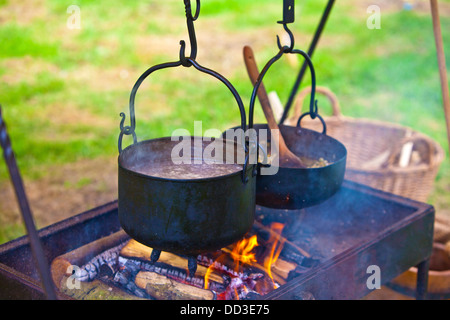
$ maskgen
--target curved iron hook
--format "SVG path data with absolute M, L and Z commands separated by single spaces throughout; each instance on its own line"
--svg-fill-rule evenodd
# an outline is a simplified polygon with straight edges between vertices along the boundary
M 184 0 L 186 14 L 188 31 L 191 49 L 190 55 L 188 59 L 185 54 L 185 50 L 186 44 L 184 40 L 180 41 L 181 48 L 180 49 L 180 60 L 183 66 L 189 67 L 193 65 L 188 61 L 190 59 L 195 60 L 197 55 L 197 43 L 194 25 L 193 21 L 196 21 L 199 16 L 200 12 L 200 0 L 196 0 L 196 11 L 194 16 L 192 16 L 191 0 Z
M 196 11 L 194 16 L 192 16 L 192 12 L 190 0 L 184 0 L 184 2 L 186 10 L 186 16 L 192 20 L 192 21 L 196 21 L 199 16 L 200 12 L 200 0 L 196 0 Z
M 282 23 L 285 30 L 288 34 L 290 39 L 290 45 L 289 47 L 285 46 L 283 47 L 281 44 L 281 42 L 279 37 L 277 34 L 277 44 L 279 49 L 285 48 L 284 51 L 286 53 L 292 52 L 292 50 L 294 50 L 295 41 L 294 38 L 292 31 L 288 28 L 286 23 Z
M 322 134 L 325 135 L 327 134 L 327 128 L 325 120 L 318 114 L 314 115 L 321 121 L 323 127 Z M 301 128 L 301 122 L 304 117 L 308 115 L 312 116 L 311 115 L 311 112 L 304 112 L 299 118 L 297 122 L 297 127 Z

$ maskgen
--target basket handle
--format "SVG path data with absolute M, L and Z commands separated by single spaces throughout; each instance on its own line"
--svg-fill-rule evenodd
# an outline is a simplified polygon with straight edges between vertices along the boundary
M 426 144 L 427 154 L 425 160 L 430 166 L 434 166 L 436 164 L 436 160 L 434 156 L 437 152 L 436 148 L 432 142 L 425 137 L 417 135 L 413 135 L 403 139 L 397 144 L 393 147 L 388 158 L 385 163 L 382 167 L 387 167 L 385 168 L 393 167 L 395 163 L 398 156 L 400 156 L 404 146 L 408 143 L 413 143 L 412 149 L 414 146 L 414 144 L 422 142 Z
M 320 86 L 316 86 L 315 91 L 323 95 L 328 98 L 331 103 L 332 109 L 332 116 L 340 120 L 343 116 L 342 115 L 339 101 L 336 95 L 328 88 Z M 312 89 L 311 87 L 307 87 L 300 91 L 297 96 L 294 108 L 294 114 L 290 119 L 293 123 L 297 121 L 298 117 L 302 114 L 302 108 L 305 97 L 311 93 Z

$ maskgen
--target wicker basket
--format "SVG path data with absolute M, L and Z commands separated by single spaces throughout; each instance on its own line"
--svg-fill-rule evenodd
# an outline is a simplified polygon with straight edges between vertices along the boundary
M 329 89 L 322 87 L 316 87 L 316 93 L 325 95 L 332 102 L 333 114 L 329 117 L 324 117 L 327 127 L 327 135 L 335 138 L 345 145 L 348 151 L 347 162 L 346 179 L 368 185 L 374 188 L 382 190 L 408 198 L 423 202 L 427 201 L 428 197 L 432 190 L 439 167 L 444 158 L 444 152 L 440 145 L 426 135 L 403 126 L 374 120 L 345 117 L 341 113 L 338 99 Z M 301 112 L 304 98 L 310 94 L 311 88 L 306 88 L 299 93 L 296 99 L 293 116 L 286 120 L 286 124 L 295 126 Z M 301 121 L 302 127 L 322 132 L 323 128 L 320 121 L 308 118 Z

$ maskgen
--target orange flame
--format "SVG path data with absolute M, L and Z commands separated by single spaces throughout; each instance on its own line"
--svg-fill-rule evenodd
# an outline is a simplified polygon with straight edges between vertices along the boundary
M 204 276 L 204 289 L 209 289 L 209 280 L 211 272 L 212 272 L 214 263 L 212 263 L 208 268 Z
M 270 227 L 270 236 L 267 242 L 267 245 L 271 245 L 270 252 L 266 257 L 264 261 L 264 268 L 266 271 L 273 284 L 273 288 L 276 289 L 277 287 L 276 283 L 272 274 L 272 267 L 277 261 L 285 243 L 286 239 L 281 235 L 285 225 L 278 222 L 273 222 Z M 256 255 L 252 250 L 258 245 L 257 236 L 255 235 L 251 237 L 243 239 L 235 244 L 232 250 L 224 249 L 234 260 L 234 271 L 238 274 L 241 264 L 250 264 L 257 263 Z M 209 279 L 211 274 L 214 269 L 217 262 L 224 259 L 227 255 L 222 253 L 208 268 L 204 277 L 204 288 L 208 290 L 209 284 Z M 236 298 L 239 299 L 238 293 L 236 288 L 234 288 Z M 245 285 L 243 290 L 246 290 Z
M 255 235 L 247 239 L 244 239 L 238 242 L 231 253 L 235 263 L 235 271 L 238 272 L 239 270 L 239 266 L 240 262 L 246 264 L 250 264 L 256 262 L 255 253 L 251 252 L 255 246 L 258 246 L 257 240 L 257 236 Z
M 258 246 L 257 240 L 257 236 L 255 235 L 251 237 L 244 239 L 240 241 L 235 244 L 233 249 L 230 253 L 231 257 L 233 258 L 235 267 L 234 271 L 239 272 L 240 261 L 245 264 L 250 264 L 256 262 L 255 253 L 251 253 L 254 247 Z M 216 262 L 225 258 L 224 254 L 220 255 L 208 268 L 205 274 L 204 279 L 204 288 L 207 289 L 209 288 L 209 279 L 212 272 L 215 266 Z
M 218 262 L 219 262 L 224 259 L 225 255 L 223 254 L 222 254 L 208 267 L 206 273 L 205 271 L 204 280 L 204 289 L 208 289 L 209 287 L 209 279 L 212 272 L 215 267 L 217 261 Z
M 279 240 L 284 227 L 284 224 L 276 222 L 271 223 L 271 230 L 270 237 L 267 243 L 272 243 L 272 246 L 270 254 L 265 261 L 264 266 L 268 275 L 271 279 L 273 283 L 275 289 L 276 289 L 275 282 L 272 275 L 271 268 L 273 264 L 277 261 L 280 254 L 283 248 L 285 240 L 284 238 L 280 241 Z M 279 244 L 278 246 L 278 242 L 281 242 Z

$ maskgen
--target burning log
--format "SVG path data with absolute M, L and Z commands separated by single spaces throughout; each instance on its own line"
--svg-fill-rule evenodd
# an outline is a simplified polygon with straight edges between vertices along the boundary
M 154 272 L 180 282 L 184 282 L 199 288 L 205 288 L 204 280 L 207 269 L 205 266 L 199 265 L 194 276 L 191 277 L 186 269 L 187 265 L 187 259 L 168 252 L 163 252 L 162 251 L 157 263 L 150 263 L 150 257 L 152 252 L 152 248 L 146 246 L 134 240 L 130 240 L 122 249 L 120 253 L 120 259 L 123 265 L 127 259 L 135 260 L 135 264 L 138 264 L 140 270 Z M 209 278 L 209 285 L 210 289 L 218 291 L 223 291 L 228 284 L 229 280 L 224 276 L 214 273 L 212 273 Z
M 134 240 L 130 240 L 128 244 L 121 250 L 120 255 L 124 257 L 133 258 L 145 261 L 149 261 L 153 249 L 138 242 Z M 179 256 L 168 252 L 161 252 L 158 262 L 166 264 L 176 268 L 185 269 L 188 264 L 188 259 Z M 198 266 L 196 274 L 197 275 L 203 278 L 207 271 L 208 270 L 204 266 Z M 224 283 L 224 279 L 219 275 L 213 275 L 211 279 L 212 280 L 219 283 Z
M 281 232 L 275 233 L 265 226 L 263 231 L 272 236 L 278 235 L 278 238 L 260 239 L 260 245 L 256 241 L 256 235 L 216 252 L 202 254 L 197 257 L 198 267 L 194 276 L 190 276 L 188 269 L 188 258 L 167 252 L 161 252 L 157 261 L 153 263 L 151 257 L 154 250 L 130 238 L 122 231 L 79 248 L 55 259 L 52 264 L 52 275 L 57 286 L 67 294 L 78 299 L 94 299 L 101 296 L 108 300 L 118 297 L 117 290 L 122 290 L 125 300 L 128 294 L 137 298 L 158 299 L 245 299 L 250 296 L 261 296 L 285 283 L 287 279 L 300 264 L 283 260 L 280 253 L 286 243 L 285 238 L 281 236 Z M 67 280 L 78 281 L 82 286 L 82 290 L 75 292 L 67 288 Z M 308 259 L 288 243 L 289 249 L 302 257 L 300 261 Z
M 135 282 L 138 287 L 146 290 L 149 295 L 159 300 L 215 300 L 215 296 L 214 292 L 175 281 L 167 277 L 154 272 L 148 272 L 142 271 L 137 274 Z

